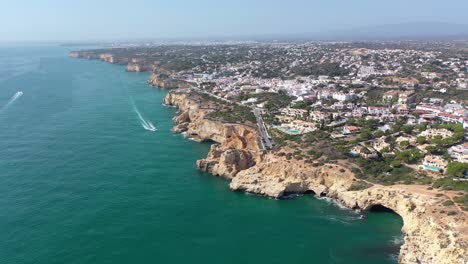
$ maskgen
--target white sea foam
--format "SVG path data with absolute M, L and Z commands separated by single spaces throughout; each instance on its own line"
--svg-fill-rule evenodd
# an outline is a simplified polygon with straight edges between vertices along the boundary
M 169 104 L 162 103 L 163 106 L 167 107 L 176 108 L 176 106 L 172 105 L 167 105 Z
M 402 245 L 404 242 L 404 237 L 402 236 L 394 236 L 392 240 L 391 241 L 392 244 L 397 245 Z
M 5 110 L 10 106 L 19 98 L 23 95 L 23 92 L 21 91 L 19 91 L 15 93 L 10 99 L 0 110 L 0 111 L 4 111 Z
M 352 210 L 350 209 L 337 201 L 331 198 L 327 197 L 318 197 L 318 199 L 325 201 L 334 205 L 338 207 L 343 210 Z

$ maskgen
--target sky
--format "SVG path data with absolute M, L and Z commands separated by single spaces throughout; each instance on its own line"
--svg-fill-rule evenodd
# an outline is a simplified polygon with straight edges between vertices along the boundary
M 184 38 L 205 38 L 315 33 L 411 22 L 442 22 L 468 25 L 468 0 L 460 0 L 313 0 L 165 0 L 6 0 L 0 0 L 0 41 L 78 41 Z

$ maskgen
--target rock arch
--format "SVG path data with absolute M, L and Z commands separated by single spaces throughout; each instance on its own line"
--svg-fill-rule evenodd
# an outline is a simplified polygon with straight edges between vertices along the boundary
M 401 217 L 403 217 L 400 215 L 394 210 L 388 207 L 383 205 L 380 203 L 375 203 L 377 204 L 372 204 L 365 208 L 366 211 L 380 213 L 392 213 L 397 215 Z

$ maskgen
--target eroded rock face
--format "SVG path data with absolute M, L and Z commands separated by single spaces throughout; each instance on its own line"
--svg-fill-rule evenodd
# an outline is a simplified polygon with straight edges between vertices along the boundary
M 171 76 L 165 73 L 161 73 L 160 71 L 155 71 L 150 77 L 148 81 L 149 84 L 156 87 L 164 89 L 175 88 L 188 88 L 192 86 L 192 84 L 186 81 L 172 78 Z
M 219 144 L 212 145 L 209 155 L 204 159 L 197 161 L 197 168 L 203 171 L 208 172 L 214 175 L 231 179 L 239 172 L 253 166 L 259 156 L 259 152 L 257 138 L 256 129 L 245 125 L 233 124 L 226 124 L 210 120 L 205 118 L 212 110 L 203 107 L 202 103 L 195 98 L 186 93 L 169 92 L 164 100 L 164 104 L 176 106 L 180 109 L 180 114 L 173 119 L 176 125 L 173 129 L 174 132 L 185 132 L 186 137 L 189 137 L 197 141 L 213 141 Z
M 141 62 L 135 61 L 137 62 L 131 62 L 127 64 L 126 71 L 131 72 L 143 72 L 154 71 L 156 67 L 154 64 L 143 63 Z
M 219 176 L 231 179 L 238 173 L 243 170 L 247 169 L 253 166 L 255 163 L 254 157 L 252 155 L 249 151 L 236 149 L 227 149 L 223 150 L 220 146 L 213 145 L 211 149 L 207 158 L 197 161 L 197 167 L 202 171 L 208 172 L 215 176 Z
M 113 55 L 109 53 L 96 53 L 92 51 L 74 51 L 69 53 L 69 57 L 75 58 L 79 58 L 93 60 L 100 60 L 109 63 L 114 64 L 118 64 L 123 65 L 128 64 L 131 60 L 130 58 L 124 57 L 116 57 Z
M 406 234 L 405 241 L 400 251 L 399 263 L 467 263 L 467 236 L 468 230 L 467 219 L 464 213 L 459 213 L 456 217 L 441 213 L 439 207 L 444 198 L 434 196 L 436 191 L 428 191 L 425 186 L 385 186 L 375 185 L 367 189 L 359 191 L 348 191 L 356 180 L 351 170 L 337 164 L 327 164 L 315 168 L 301 161 L 289 161 L 272 153 L 262 153 L 258 147 L 256 128 L 238 124 L 225 124 L 204 118 L 211 111 L 203 107 L 203 103 L 187 94 L 171 92 L 164 99 L 165 104 L 177 106 L 180 110 L 180 114 L 174 120 L 176 124 L 174 131 L 185 131 L 187 137 L 191 137 L 199 141 L 210 140 L 219 143 L 213 145 L 207 157 L 197 162 L 197 166 L 200 170 L 208 172 L 214 175 L 231 179 L 230 188 L 235 191 L 244 191 L 263 195 L 275 198 L 279 198 L 286 193 L 303 193 L 311 191 L 318 195 L 325 195 L 338 201 L 349 208 L 361 208 L 366 210 L 375 205 L 382 205 L 394 211 L 402 217 L 404 224 L 402 231 Z
M 280 198 L 286 193 L 303 193 L 312 191 L 318 195 L 326 195 L 330 196 L 337 192 L 345 191 L 350 188 L 353 182 L 354 178 L 351 172 L 337 165 L 330 164 L 322 167 L 314 168 L 309 165 L 299 161 L 291 161 L 278 157 L 271 152 L 262 156 L 261 162 L 254 166 L 246 170 L 239 172 L 229 185 L 231 189 L 261 194 L 275 198 Z M 342 168 L 346 172 L 340 172 L 340 177 L 332 176 L 334 171 L 337 171 Z
M 288 192 L 301 193 L 310 191 L 330 197 L 350 208 L 360 208 L 367 210 L 376 205 L 381 205 L 392 210 L 402 217 L 404 224 L 402 231 L 406 234 L 405 241 L 400 251 L 399 263 L 467 263 L 467 220 L 465 215 L 461 213 L 456 217 L 449 216 L 445 213 L 440 213 L 440 205 L 446 198 L 437 197 L 435 191 L 428 191 L 425 186 L 409 186 L 405 185 L 393 186 L 383 186 L 377 185 L 361 191 L 348 191 L 355 180 L 353 175 L 347 168 L 334 164 L 329 164 L 316 168 L 310 167 L 299 161 L 291 162 L 268 153 L 263 158 L 262 162 L 258 162 L 255 166 L 240 172 L 233 178 L 230 184 L 230 189 L 255 193 L 277 198 Z
M 462 216 L 458 217 L 451 217 L 446 214 L 436 213 L 432 213 L 431 210 L 441 204 L 443 200 L 437 197 L 431 192 L 426 193 L 418 187 L 424 186 L 392 186 L 388 187 L 376 186 L 367 190 L 356 192 L 346 192 L 338 193 L 336 198 L 344 204 L 348 206 L 357 205 L 361 208 L 368 209 L 375 205 L 382 205 L 393 210 L 403 218 L 404 224 L 402 231 L 406 234 L 404 243 L 400 250 L 399 263 L 467 263 L 467 256 L 466 217 Z

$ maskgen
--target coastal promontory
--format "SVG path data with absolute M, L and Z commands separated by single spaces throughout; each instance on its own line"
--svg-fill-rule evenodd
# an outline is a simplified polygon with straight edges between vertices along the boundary
M 229 187 L 232 191 L 251 193 L 275 199 L 308 194 L 330 199 L 352 210 L 363 211 L 383 210 L 399 215 L 403 221 L 404 242 L 400 249 L 399 263 L 432 263 L 463 264 L 468 262 L 468 193 L 468 171 L 466 133 L 468 120 L 466 84 L 460 74 L 465 69 L 466 54 L 456 46 L 406 43 L 283 43 L 228 45 L 180 45 L 71 52 L 70 57 L 100 60 L 115 64 L 126 65 L 128 71 L 151 71 L 148 83 L 157 88 L 170 89 L 164 99 L 164 104 L 177 107 L 179 112 L 174 118 L 173 133 L 181 133 L 195 141 L 212 143 L 208 156 L 196 162 L 198 170 L 230 180 Z
M 164 99 L 164 104 L 176 106 L 180 109 L 180 114 L 173 119 L 176 123 L 175 130 L 200 141 L 212 141 L 217 143 L 212 146 L 207 158 L 197 162 L 197 167 L 216 176 L 221 176 L 231 180 L 230 186 L 232 190 L 253 193 L 275 198 L 279 198 L 292 193 L 299 194 L 312 193 L 318 196 L 327 196 L 351 209 L 371 210 L 381 207 L 391 210 L 401 216 L 404 222 L 403 231 L 405 235 L 405 241 L 400 251 L 399 263 L 462 263 L 466 260 L 467 232 L 467 218 L 463 212 L 454 216 L 449 216 L 444 213 L 442 202 L 455 196 L 457 192 L 440 192 L 436 190 L 430 190 L 425 186 L 413 186 L 403 185 L 385 186 L 364 182 L 356 178 L 353 172 L 344 164 L 328 163 L 315 167 L 303 161 L 291 161 L 277 154 L 288 149 L 283 149 L 272 152 L 264 152 L 259 149 L 258 135 L 255 128 L 241 124 L 226 123 L 219 120 L 214 120 L 210 115 L 215 110 L 213 101 L 195 92 L 186 91 L 170 91 Z

